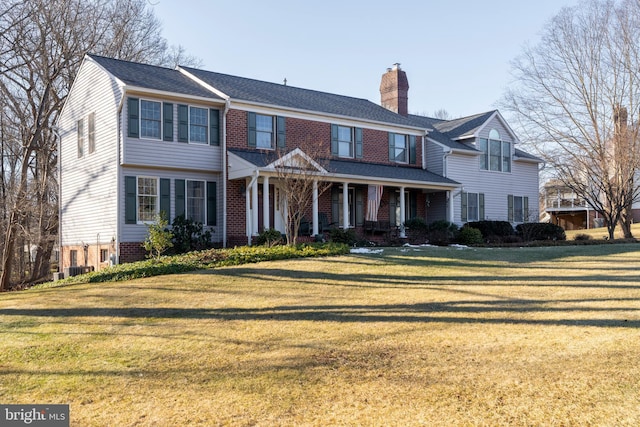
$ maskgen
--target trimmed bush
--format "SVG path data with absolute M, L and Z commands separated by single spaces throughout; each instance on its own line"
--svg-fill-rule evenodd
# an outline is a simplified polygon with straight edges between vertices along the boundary
M 534 241 L 540 241 L 547 240 L 551 241 L 566 240 L 566 235 L 564 229 L 557 225 L 550 223 L 525 223 L 517 225 L 516 230 L 517 235 L 521 237 L 525 242 Z
M 575 235 L 574 238 L 575 241 L 584 241 L 591 240 L 592 238 L 592 236 L 588 234 L 581 233 Z
M 512 225 L 506 221 L 496 221 L 482 220 L 484 221 L 467 222 L 465 226 L 477 229 L 481 232 L 484 240 L 491 243 L 499 243 L 507 236 L 512 236 L 516 234 Z
M 175 218 L 172 223 L 173 243 L 173 253 L 177 254 L 186 253 L 191 251 L 208 249 L 211 245 L 211 231 L 203 231 L 203 224 L 190 219 L 186 219 L 184 215 L 180 215 Z
M 272 228 L 270 228 L 265 230 L 257 236 L 256 243 L 259 245 L 265 245 L 270 247 L 273 246 L 278 245 L 283 243 L 283 237 L 281 232 Z
M 352 247 L 358 240 L 356 233 L 354 229 L 350 229 L 332 228 L 329 233 L 329 240 L 334 243 L 339 243 L 346 244 Z
M 485 243 L 483 239 L 482 234 L 478 229 L 471 227 L 464 227 L 459 230 L 457 241 L 461 244 L 468 245 L 480 244 Z
M 428 232 L 427 237 L 430 244 L 441 246 L 447 246 L 453 241 L 458 230 L 458 226 L 456 224 L 443 220 L 431 222 L 428 226 Z
M 428 236 L 429 226 L 423 218 L 416 217 L 405 221 L 404 225 L 406 230 L 406 234 L 408 238 L 411 243 L 424 243 L 428 240 Z

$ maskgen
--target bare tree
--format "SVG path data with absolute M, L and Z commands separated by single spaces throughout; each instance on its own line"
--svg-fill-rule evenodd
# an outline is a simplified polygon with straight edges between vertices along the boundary
M 327 145 L 308 140 L 297 148 L 288 152 L 281 150 L 276 151 L 277 158 L 274 162 L 280 192 L 284 200 L 285 207 L 283 211 L 285 216 L 287 245 L 296 245 L 303 217 L 310 212 L 313 203 L 314 187 L 315 185 L 318 197 L 331 187 L 331 183 L 323 180 L 323 175 L 329 172 L 329 150 Z
M 3 194 L 6 217 L 0 267 L 0 290 L 7 289 L 12 279 L 24 280 L 21 274 L 17 279 L 12 273 L 16 260 L 24 255 L 24 247 L 37 249 L 27 280 L 34 281 L 48 275 L 50 258 L 58 225 L 56 168 L 57 162 L 57 141 L 53 126 L 57 119 L 75 76 L 85 55 L 89 52 L 123 59 L 159 64 L 174 59 L 168 53 L 166 40 L 161 36 L 161 27 L 145 0 L 31 0 L 3 2 L 0 7 L 0 94 L 3 122 L 15 123 L 10 140 L 3 139 L 3 156 L 11 149 L 14 169 L 10 174 L 4 167 L 8 165 L 3 157 Z M 6 185 L 8 176 L 15 177 L 10 186 Z
M 613 238 L 616 225 L 621 219 L 626 237 L 631 236 L 628 217 L 632 203 L 638 198 L 638 187 L 633 178 L 639 164 L 637 123 L 627 123 L 620 120 L 620 112 L 637 113 L 639 109 L 640 79 L 640 3 L 636 0 L 590 0 L 571 8 L 564 8 L 547 26 L 538 45 L 525 48 L 521 56 L 512 63 L 516 86 L 507 92 L 503 103 L 505 108 L 515 113 L 521 128 L 521 133 L 555 172 L 556 177 L 583 199 L 606 220 L 609 236 Z

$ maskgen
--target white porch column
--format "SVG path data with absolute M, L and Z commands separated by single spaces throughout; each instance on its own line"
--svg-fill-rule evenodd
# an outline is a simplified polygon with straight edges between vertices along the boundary
M 343 229 L 346 229 L 345 230 L 349 228 L 349 219 L 348 198 L 348 183 L 344 181 L 343 186 Z
M 447 191 L 448 211 L 449 215 L 449 222 L 453 223 L 454 221 L 454 210 L 453 191 Z
M 258 182 L 257 178 L 252 181 L 251 192 L 251 198 L 252 196 L 251 205 L 252 205 L 251 226 L 252 236 L 258 236 Z
M 318 206 L 318 181 L 314 179 L 313 184 L 312 209 L 312 235 L 315 236 L 319 234 Z
M 252 226 L 251 221 L 251 204 L 250 193 L 251 189 L 248 186 L 249 182 L 245 180 L 245 191 L 244 189 L 245 197 L 246 223 L 246 233 L 249 246 L 251 243 L 251 236 L 253 232 L 251 226 Z
M 399 236 L 400 238 L 404 238 L 406 237 L 404 224 L 405 218 L 406 209 L 405 202 L 405 187 L 401 187 L 400 190 L 400 231 Z
M 269 197 L 269 177 L 265 176 L 263 178 L 263 221 L 265 230 L 271 228 L 270 221 Z

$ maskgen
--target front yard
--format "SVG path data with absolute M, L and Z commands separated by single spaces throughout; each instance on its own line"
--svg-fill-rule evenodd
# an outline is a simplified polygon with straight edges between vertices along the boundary
M 262 425 L 640 425 L 640 244 L 615 245 L 535 248 L 386 248 L 380 253 L 259 263 L 114 283 L 87 284 L 0 294 L 0 403 L 70 403 L 71 426 Z

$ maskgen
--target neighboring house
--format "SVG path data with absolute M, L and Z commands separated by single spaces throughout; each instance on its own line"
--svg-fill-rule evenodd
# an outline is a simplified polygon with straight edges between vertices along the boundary
M 326 192 L 318 193 L 305 215 L 311 236 L 324 232 L 327 227 L 354 228 L 363 234 L 371 223 L 386 223 L 403 236 L 402 222 L 413 217 L 462 223 L 479 219 L 508 220 L 514 224 L 534 217 L 531 207 L 537 206 L 539 160 L 517 149 L 517 139 L 498 111 L 447 122 L 408 114 L 406 74 L 397 65 L 382 76 L 381 106 L 370 101 L 184 67 L 175 70 L 90 55 L 85 58 L 58 122 L 60 137 L 60 178 L 61 268 L 78 264 L 80 259 L 98 268 L 109 262 L 126 262 L 144 257 L 141 245 L 147 234 L 147 224 L 163 211 L 171 222 L 179 214 L 203 223 L 220 246 L 246 245 L 265 228 L 287 229 L 286 218 L 276 166 L 295 158 L 310 160 L 302 148 L 307 143 L 326 145 L 330 158 L 315 167 L 317 180 L 331 187 Z M 282 159 L 276 153 L 289 153 Z

